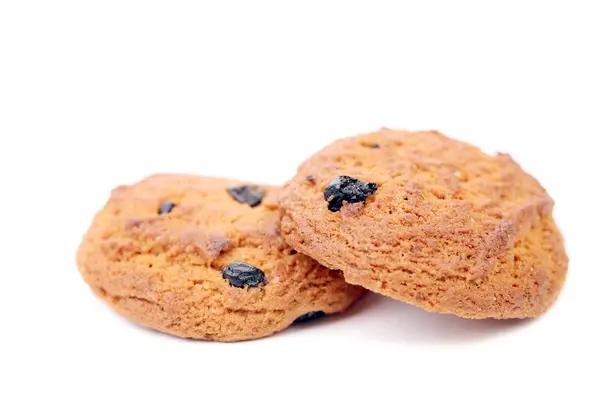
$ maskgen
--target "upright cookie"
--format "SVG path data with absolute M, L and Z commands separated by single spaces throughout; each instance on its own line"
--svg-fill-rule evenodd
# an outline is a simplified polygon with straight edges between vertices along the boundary
M 561 236 L 552 218 L 553 201 L 536 180 L 526 173 L 506 154 L 489 156 L 472 146 L 446 137 L 436 132 L 382 131 L 337 141 L 316 154 L 301 165 L 295 178 L 286 185 L 281 199 L 283 236 L 292 247 L 331 268 L 343 271 L 347 281 L 434 312 L 450 313 L 469 318 L 522 318 L 539 316 L 554 302 L 565 280 L 568 261 Z
M 317 315 L 341 312 L 362 294 L 363 289 L 346 284 L 341 272 L 327 269 L 286 245 L 280 234 L 276 196 L 278 189 L 221 179 L 179 175 L 156 175 L 132 186 L 123 186 L 114 190 L 106 206 L 97 215 L 83 241 L 77 255 L 79 271 L 95 293 L 126 318 L 145 326 L 182 337 L 222 341 L 233 341 L 260 338 L 284 329 L 298 319 L 302 321 Z

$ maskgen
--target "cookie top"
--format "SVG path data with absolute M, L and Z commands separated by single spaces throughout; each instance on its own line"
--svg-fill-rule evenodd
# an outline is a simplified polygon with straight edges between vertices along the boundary
M 452 313 L 471 318 L 507 318 L 539 315 L 552 303 L 564 281 L 567 263 L 560 235 L 551 217 L 554 202 L 535 179 L 525 172 L 506 154 L 486 155 L 476 147 L 448 138 L 437 132 L 412 132 L 383 129 L 377 132 L 340 140 L 323 149 L 301 165 L 296 176 L 286 185 L 281 199 L 283 236 L 293 247 L 329 267 L 343 270 L 348 281 L 432 311 Z
M 77 257 L 80 272 L 95 293 L 106 300 L 119 312 L 130 319 L 148 327 L 184 337 L 224 341 L 252 339 L 270 335 L 309 315 L 344 311 L 364 290 L 345 283 L 342 273 L 324 268 L 307 256 L 299 254 L 286 244 L 280 235 L 276 188 L 222 179 L 169 174 L 152 176 L 134 185 L 115 188 L 107 204 L 96 216 L 80 247 Z

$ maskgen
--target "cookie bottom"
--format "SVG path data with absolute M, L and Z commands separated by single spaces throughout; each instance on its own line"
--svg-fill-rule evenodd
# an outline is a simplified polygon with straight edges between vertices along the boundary
M 219 313 L 208 310 L 197 309 L 193 303 L 186 302 L 177 296 L 170 296 L 165 299 L 165 304 L 160 304 L 147 299 L 133 296 L 128 297 L 111 295 L 103 288 L 90 286 L 96 296 L 103 300 L 115 311 L 120 315 L 130 321 L 147 328 L 183 338 L 225 342 L 232 342 L 258 339 L 270 336 L 291 326 L 299 316 L 280 310 L 227 310 Z M 343 312 L 365 292 L 357 288 L 344 300 L 342 300 L 323 311 L 328 314 Z

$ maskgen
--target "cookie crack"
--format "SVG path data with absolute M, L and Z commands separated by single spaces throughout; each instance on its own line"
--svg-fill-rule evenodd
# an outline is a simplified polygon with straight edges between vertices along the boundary
M 255 315 L 260 315 L 269 313 L 273 313 L 282 315 L 286 312 L 282 309 L 267 309 L 265 308 L 253 310 L 245 309 L 237 309 L 227 308 L 226 310 L 227 312 L 237 314 L 242 316 Z
M 157 302 L 141 297 L 133 295 L 127 296 L 114 295 L 109 293 L 102 287 L 96 287 L 96 290 L 101 293 L 102 296 L 109 298 L 112 302 L 116 304 L 122 301 L 131 300 L 142 302 L 156 307 L 160 308 L 161 311 L 165 311 L 164 310 L 163 306 Z

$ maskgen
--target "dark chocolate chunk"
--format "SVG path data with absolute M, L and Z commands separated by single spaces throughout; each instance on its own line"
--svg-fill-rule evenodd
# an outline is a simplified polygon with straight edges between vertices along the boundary
M 242 288 L 246 286 L 255 288 L 266 284 L 266 278 L 263 271 L 251 265 L 241 262 L 235 262 L 228 265 L 223 269 L 222 274 L 223 278 L 228 280 L 231 286 Z
M 158 211 L 158 214 L 161 215 L 167 214 L 171 212 L 175 206 L 175 204 L 171 201 L 165 201 L 160 207 Z
M 375 193 L 378 188 L 377 184 L 373 182 L 362 182 L 354 178 L 347 176 L 340 176 L 333 179 L 326 188 L 324 192 L 324 197 L 328 203 L 328 209 L 333 212 L 339 211 L 343 205 L 343 201 L 350 203 L 366 202 L 367 197 Z
M 237 201 L 241 203 L 245 203 L 253 207 L 260 205 L 266 193 L 265 191 L 256 186 L 244 185 L 240 186 L 227 189 L 227 192 Z
M 294 322 L 294 324 L 298 324 L 303 323 L 317 319 L 322 317 L 326 315 L 323 311 L 317 311 L 315 312 L 309 312 L 298 317 Z

